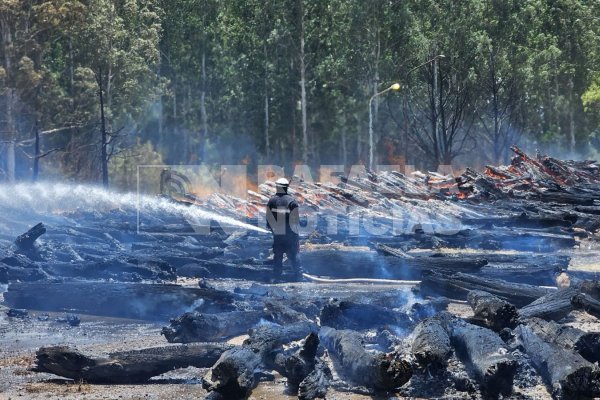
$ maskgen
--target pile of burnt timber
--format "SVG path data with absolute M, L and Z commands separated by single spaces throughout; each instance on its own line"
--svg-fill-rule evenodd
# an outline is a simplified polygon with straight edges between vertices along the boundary
M 423 271 L 458 272 L 518 283 L 552 285 L 555 272 L 568 267 L 568 258 L 547 253 L 576 246 L 576 236 L 585 236 L 586 232 L 572 229 L 587 220 L 585 229 L 593 232 L 594 221 L 600 222 L 599 205 L 572 205 L 567 198 L 544 202 L 538 194 L 550 191 L 567 191 L 581 187 L 591 193 L 598 180 L 596 165 L 590 162 L 578 163 L 542 157 L 534 159 L 515 149 L 517 155 L 510 167 L 496 167 L 484 187 L 476 186 L 482 179 L 470 171 L 456 179 L 435 174 L 404 175 L 398 172 L 367 173 L 342 179 L 339 183 L 313 183 L 297 179 L 293 181 L 291 190 L 306 211 L 317 213 L 316 231 L 303 241 L 302 254 L 307 273 L 333 278 L 375 278 L 419 280 Z M 270 251 L 270 235 L 254 231 L 227 233 L 218 227 L 205 234 L 195 235 L 192 226 L 181 217 L 155 214 L 145 215 L 138 227 L 135 210 L 120 210 L 107 213 L 71 213 L 64 216 L 78 218 L 78 225 L 32 224 L 26 232 L 10 240 L 0 237 L 8 245 L 0 253 L 0 282 L 95 281 L 150 283 L 174 282 L 180 277 L 219 279 L 226 278 L 267 282 L 271 277 L 272 265 L 266 260 Z M 260 193 L 250 192 L 249 201 L 217 193 L 197 205 L 222 215 L 234 216 L 252 221 L 264 220 L 264 200 L 275 191 L 273 182 L 260 184 Z M 387 234 L 374 236 L 362 230 L 352 231 L 352 220 L 371 217 L 376 225 L 389 228 Z M 410 250 L 443 248 L 457 250 L 454 256 L 434 254 L 418 255 Z M 508 250 L 527 251 L 528 255 L 488 253 L 483 250 Z M 328 218 L 337 214 L 337 233 L 330 233 Z M 482 250 L 478 255 L 461 253 L 465 248 Z M 398 218 L 402 221 L 402 227 L 393 227 Z M 484 188 L 495 187 L 492 192 L 485 192 Z M 524 193 L 534 192 L 533 200 Z
M 344 178 L 338 183 L 312 183 L 294 178 L 291 189 L 305 209 L 317 213 L 316 230 L 302 240 L 303 267 L 309 274 L 332 278 L 379 278 L 422 281 L 416 290 L 340 283 L 261 285 L 271 278 L 270 235 L 256 231 L 230 232 L 213 227 L 210 234 L 194 235 L 194 228 L 182 219 L 155 214 L 145 215 L 139 228 L 133 210 L 73 214 L 78 223 L 31 225 L 0 237 L 0 282 L 9 282 L 3 301 L 12 308 L 85 313 L 160 321 L 170 346 L 99 355 L 64 347 L 39 349 L 36 370 L 91 383 L 142 383 L 171 369 L 189 366 L 206 369 L 198 373 L 211 399 L 240 399 L 249 397 L 257 384 L 275 371 L 285 379 L 288 391 L 303 399 L 326 397 L 330 385 L 376 396 L 391 393 L 427 398 L 418 388 L 438 385 L 441 396 L 458 397 L 469 395 L 487 397 L 510 396 L 514 389 L 530 383 L 521 371 L 529 370 L 545 381 L 555 397 L 597 396 L 600 333 L 569 325 L 570 319 L 587 311 L 591 318 L 600 316 L 600 291 L 587 274 L 570 272 L 571 287 L 554 289 L 556 273 L 569 268 L 569 257 L 554 251 L 571 248 L 600 227 L 600 205 L 589 199 L 600 194 L 598 167 L 592 162 L 577 163 L 542 157 L 531 158 L 517 150 L 511 166 L 490 168 L 484 175 L 468 170 L 458 178 L 433 174 L 371 173 Z M 266 197 L 274 192 L 273 182 L 265 182 L 247 201 L 218 193 L 197 205 L 224 215 L 263 221 Z M 376 225 L 390 228 L 384 236 L 352 229 L 353 218 L 372 217 Z M 474 315 L 463 319 L 445 312 L 449 299 L 466 301 Z M 400 212 L 407 225 L 393 230 L 393 212 Z M 247 334 L 243 345 L 226 344 L 231 338 Z M 208 278 L 213 287 L 201 280 L 200 285 L 179 278 Z M 338 233 L 330 233 L 333 222 L 338 225 Z M 334 221 L 323 217 L 341 213 Z
M 402 391 L 431 374 L 449 377 L 436 382 L 445 390 L 455 390 L 451 384 L 465 379 L 453 375 L 455 366 L 460 363 L 483 397 L 510 396 L 523 368 L 537 371 L 556 398 L 566 398 L 575 395 L 599 395 L 598 379 L 600 371 L 595 363 L 600 359 L 600 332 L 589 332 L 567 325 L 555 315 L 541 313 L 547 320 L 531 316 L 526 310 L 557 298 L 569 298 L 575 305 L 583 296 L 587 302 L 597 301 L 600 293 L 597 282 L 583 282 L 571 287 L 553 291 L 541 296 L 530 305 L 517 309 L 506 291 L 507 300 L 480 290 L 468 291 L 465 298 L 473 309 L 474 318 L 462 319 L 440 309 L 436 304 L 448 304 L 443 300 L 421 300 L 421 308 L 433 303 L 429 313 L 410 312 L 406 302 L 408 289 L 399 292 L 373 288 L 366 293 L 344 291 L 343 287 L 323 285 L 317 290 L 303 290 L 296 286 L 269 286 L 257 285 L 237 289 L 232 292 L 203 287 L 207 295 L 236 311 L 189 312 L 173 319 L 163 332 L 170 341 L 187 343 L 154 349 L 146 349 L 103 355 L 90 355 L 68 347 L 41 348 L 38 352 L 36 370 L 91 383 L 142 383 L 171 369 L 192 366 L 209 369 L 202 376 L 203 384 L 212 399 L 247 399 L 262 378 L 275 371 L 286 379 L 289 393 L 297 393 L 302 400 L 325 397 L 329 386 L 344 381 L 347 389 L 378 394 Z M 241 346 L 226 345 L 227 339 L 248 332 L 249 336 Z M 309 311 L 320 306 L 319 313 Z M 331 301 L 333 294 L 342 297 Z M 516 292 L 514 299 L 524 298 Z M 528 378 L 517 385 L 526 384 Z
M 458 178 L 431 173 L 406 175 L 399 172 L 369 172 L 341 179 L 339 183 L 313 183 L 299 179 L 293 180 L 291 190 L 306 211 L 317 215 L 316 231 L 306 242 L 328 245 L 336 241 L 345 243 L 345 249 L 303 248 L 311 274 L 322 271 L 323 264 L 329 267 L 324 275 L 341 278 L 355 275 L 359 262 L 364 265 L 360 272 L 366 277 L 417 278 L 424 269 L 442 269 L 470 273 L 481 270 L 498 278 L 512 276 L 526 282 L 530 268 L 509 268 L 508 261 L 498 265 L 484 256 L 480 259 L 433 259 L 429 257 L 403 257 L 407 250 L 445 248 L 505 249 L 543 253 L 575 246 L 575 236 L 586 236 L 586 232 L 573 230 L 576 226 L 592 233 L 600 226 L 600 206 L 589 200 L 600 196 L 598 166 L 592 162 L 561 161 L 545 156 L 530 157 L 515 148 L 516 155 L 509 167 L 491 167 L 483 174 L 468 170 Z M 215 228 L 208 234 L 194 235 L 193 227 L 182 218 L 155 214 L 146 215 L 137 227 L 136 209 L 101 213 L 71 213 L 64 216 L 79 218 L 77 226 L 37 224 L 21 235 L 0 254 L 0 281 L 43 281 L 60 279 L 108 280 L 122 282 L 157 282 L 174 281 L 180 276 L 193 277 L 268 280 L 270 266 L 260 262 L 269 251 L 269 235 L 253 232 L 237 236 Z M 196 203 L 208 211 L 249 221 L 264 221 L 264 205 L 267 197 L 275 192 L 273 181 L 260 184 L 260 193 L 249 192 L 249 199 L 239 199 L 219 193 Z M 368 217 L 377 225 L 386 229 L 386 235 L 372 235 L 359 225 L 358 231 L 352 228 L 353 221 Z M 550 264 L 539 261 L 533 274 L 536 280 L 542 282 L 551 274 Z M 365 243 L 372 249 L 353 261 Z M 337 233 L 331 233 L 332 215 L 337 216 Z
M 482 173 L 469 169 L 457 177 L 432 173 L 417 172 L 407 175 L 397 171 L 374 172 L 365 170 L 352 176 L 342 177 L 335 183 L 326 182 L 315 183 L 296 177 L 292 180 L 290 191 L 304 208 L 325 216 L 339 215 L 335 220 L 325 218 L 316 226 L 325 233 L 328 224 L 335 223 L 340 239 L 348 236 L 352 229 L 349 225 L 348 217 L 369 216 L 378 224 L 387 227 L 389 232 L 395 232 L 390 216 L 392 212 L 401 213 L 409 222 L 407 227 L 402 227 L 403 233 L 413 233 L 412 227 L 433 218 L 434 229 L 447 230 L 457 220 L 476 227 L 492 224 L 496 226 L 527 228 L 539 230 L 568 229 L 576 226 L 592 233 L 600 228 L 600 204 L 595 203 L 600 196 L 600 167 L 593 161 L 565 161 L 542 155 L 531 157 L 513 146 L 515 155 L 509 166 L 489 167 Z M 219 193 L 200 203 L 203 207 L 256 221 L 264 218 L 264 205 L 269 196 L 275 193 L 275 183 L 270 181 L 259 185 L 259 192 L 249 191 L 249 200 L 236 198 Z M 529 238 L 530 249 L 545 247 L 549 239 L 553 244 L 561 242 L 559 238 L 552 239 L 532 234 Z M 481 240 L 481 246 L 497 245 L 499 240 Z M 507 238 L 505 248 L 517 247 L 518 243 Z M 491 239 L 503 236 L 490 231 Z M 342 214 L 339 210 L 351 210 Z
M 535 158 L 530 157 L 514 145 L 512 149 L 516 155 L 512 160 L 511 165 L 506 167 L 496 167 L 488 166 L 484 175 L 474 173 L 471 169 L 462 177 L 466 178 L 459 185 L 464 188 L 472 181 L 473 195 L 480 195 L 484 194 L 482 190 L 478 189 L 478 185 L 495 187 L 497 195 L 532 198 L 548 202 L 587 205 L 592 205 L 598 194 L 599 174 L 600 169 L 594 161 L 565 161 L 538 154 Z

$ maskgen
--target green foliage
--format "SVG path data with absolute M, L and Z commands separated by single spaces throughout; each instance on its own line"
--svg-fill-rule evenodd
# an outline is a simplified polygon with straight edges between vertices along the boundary
M 597 110 L 600 105 L 600 74 L 594 80 L 586 91 L 582 96 L 583 104 L 587 111 L 592 112 L 595 110 Z
M 154 148 L 151 142 L 146 142 L 142 143 L 138 138 L 134 146 L 124 149 L 118 154 L 113 157 L 109 165 L 109 169 L 112 179 L 112 186 L 118 189 L 125 191 L 133 192 L 137 191 L 138 177 L 140 185 L 140 192 L 159 194 L 160 178 L 160 170 L 159 166 L 164 164 L 161 155 Z M 157 168 L 149 167 L 137 167 L 140 166 L 157 166 Z
M 3 139 L 32 154 L 31 132 L 66 128 L 43 136 L 41 153 L 55 149 L 41 165 L 75 179 L 96 180 L 99 175 L 99 87 L 104 93 L 111 152 L 117 158 L 109 166 L 114 183 L 124 188 L 130 185 L 132 164 L 141 160 L 174 164 L 205 163 L 272 162 L 288 166 L 302 159 L 302 126 L 300 72 L 302 56 L 305 63 L 309 160 L 312 164 L 367 161 L 368 98 L 398 81 L 403 89 L 376 97 L 374 104 L 376 162 L 394 163 L 403 158 L 410 164 L 433 168 L 439 164 L 458 161 L 464 163 L 506 162 L 511 144 L 553 146 L 556 150 L 590 155 L 600 133 L 600 23 L 600 3 L 581 0 L 425 0 L 389 1 L 331 0 L 5 0 L 0 3 L 0 117 Z M 16 159 L 21 171 L 30 170 L 31 158 Z M 446 56 L 435 63 L 425 63 L 439 53 Z M 7 153 L 0 160 L 2 169 L 7 168 Z

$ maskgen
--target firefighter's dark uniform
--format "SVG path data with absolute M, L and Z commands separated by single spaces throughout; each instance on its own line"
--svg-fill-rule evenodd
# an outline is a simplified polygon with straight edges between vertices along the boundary
M 286 188 L 280 191 L 280 193 L 278 188 L 278 193 L 271 198 L 267 205 L 267 226 L 273 232 L 274 272 L 274 278 L 277 279 L 281 277 L 282 271 L 283 254 L 286 253 L 288 258 L 292 264 L 297 279 L 301 279 L 302 273 L 298 257 L 299 247 L 299 213 L 298 204 L 294 198 L 286 192 Z

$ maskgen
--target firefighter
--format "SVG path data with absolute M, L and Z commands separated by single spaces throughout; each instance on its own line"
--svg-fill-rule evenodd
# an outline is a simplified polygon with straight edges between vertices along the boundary
M 281 178 L 276 181 L 276 188 L 277 192 L 268 202 L 266 215 L 268 228 L 273 234 L 274 272 L 273 281 L 280 280 L 282 274 L 283 254 L 285 253 L 292 264 L 296 281 L 302 279 L 302 272 L 298 258 L 299 246 L 299 207 L 297 202 L 292 196 L 288 194 L 289 181 L 285 178 Z

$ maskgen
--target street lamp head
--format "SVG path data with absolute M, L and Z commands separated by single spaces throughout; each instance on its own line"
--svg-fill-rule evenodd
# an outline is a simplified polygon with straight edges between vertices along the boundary
M 395 83 L 390 86 L 390 89 L 396 91 L 400 90 L 401 87 L 399 83 Z
M 443 54 L 441 54 L 436 57 L 438 58 L 445 58 L 447 57 Z

